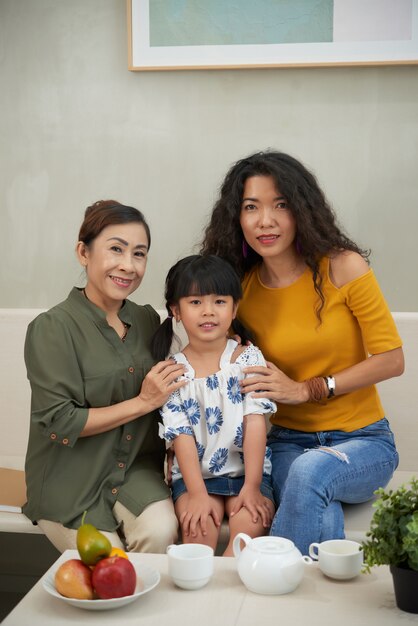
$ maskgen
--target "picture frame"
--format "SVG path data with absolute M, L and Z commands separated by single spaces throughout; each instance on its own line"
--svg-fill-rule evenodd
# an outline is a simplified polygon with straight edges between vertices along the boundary
M 230 14 L 238 2 L 203 0 L 127 0 L 128 46 L 128 70 L 135 71 L 266 68 L 368 65 L 418 64 L 418 0 L 324 0 L 320 3 L 309 0 L 296 0 L 292 3 L 275 0 L 240 0 L 240 11 Z M 321 14 L 312 14 L 310 23 L 306 19 L 309 7 L 321 6 Z M 281 43 L 274 42 L 274 37 L 281 38 Z M 228 33 L 228 24 L 233 24 L 233 28 Z

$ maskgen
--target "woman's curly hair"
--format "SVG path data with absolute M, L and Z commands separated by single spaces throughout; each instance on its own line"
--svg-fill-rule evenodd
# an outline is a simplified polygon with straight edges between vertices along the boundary
M 338 226 L 334 212 L 328 203 L 314 175 L 306 169 L 304 165 L 290 155 L 277 151 L 269 150 L 253 154 L 236 162 L 229 170 L 220 188 L 220 195 L 214 207 L 208 224 L 204 232 L 204 237 L 200 250 L 202 254 L 212 254 L 220 256 L 232 264 L 241 278 L 263 259 L 249 245 L 246 259 L 242 252 L 243 235 L 240 223 L 241 210 L 245 181 L 251 176 L 271 176 L 274 180 L 277 188 L 285 198 L 296 222 L 296 232 L 297 250 L 312 272 L 314 287 L 320 299 L 317 314 L 319 319 L 324 303 L 324 296 L 321 288 L 322 280 L 319 270 L 320 260 L 325 256 L 344 250 L 357 252 L 368 261 L 370 251 L 359 248 Z

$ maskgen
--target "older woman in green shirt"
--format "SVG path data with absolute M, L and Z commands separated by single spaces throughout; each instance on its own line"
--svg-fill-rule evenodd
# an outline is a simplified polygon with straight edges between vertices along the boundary
M 141 212 L 113 201 L 100 201 L 88 208 L 78 237 L 77 256 L 86 272 L 87 282 L 85 288 L 73 288 L 66 300 L 39 316 L 29 325 L 25 346 L 25 359 L 32 392 L 30 432 L 26 460 L 27 502 L 22 510 L 32 521 L 36 522 L 59 550 L 76 547 L 76 535 L 83 513 L 87 509 L 87 521 L 108 535 L 113 546 L 133 551 L 163 552 L 177 537 L 177 521 L 163 473 L 164 445 L 158 434 L 158 409 L 173 391 L 186 383 L 176 381 L 184 369 L 170 360 L 155 364 L 149 349 L 150 339 L 160 322 L 158 315 L 150 305 L 139 306 L 126 298 L 139 287 L 144 275 L 150 243 L 150 231 Z

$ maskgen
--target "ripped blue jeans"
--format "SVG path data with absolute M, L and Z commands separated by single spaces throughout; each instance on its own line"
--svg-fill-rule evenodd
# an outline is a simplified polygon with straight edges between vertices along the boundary
M 391 478 L 399 460 L 392 431 L 387 420 L 384 418 L 368 426 L 351 432 L 333 431 L 308 433 L 273 426 L 268 435 L 268 444 L 272 451 L 272 478 L 275 500 L 279 506 L 272 523 L 270 535 L 284 537 L 292 540 L 302 553 L 306 555 L 311 542 L 321 542 L 329 539 L 344 538 L 344 520 L 342 503 L 360 503 L 371 499 L 377 487 L 385 487 Z

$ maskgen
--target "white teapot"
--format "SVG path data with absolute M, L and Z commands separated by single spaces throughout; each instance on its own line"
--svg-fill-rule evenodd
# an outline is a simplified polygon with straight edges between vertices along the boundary
M 280 537 L 265 536 L 252 539 L 245 533 L 238 533 L 233 542 L 233 551 L 237 561 L 238 574 L 246 587 L 253 592 L 263 594 L 284 594 L 294 591 L 301 581 L 304 573 L 304 565 L 313 563 L 309 556 L 302 556 L 300 552 L 290 540 Z M 245 543 L 245 547 L 241 550 L 241 540 Z

